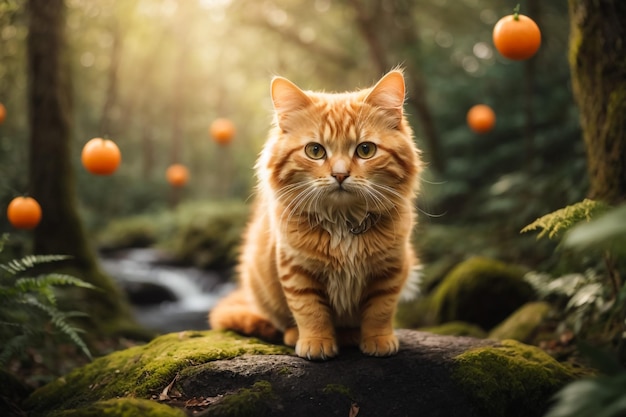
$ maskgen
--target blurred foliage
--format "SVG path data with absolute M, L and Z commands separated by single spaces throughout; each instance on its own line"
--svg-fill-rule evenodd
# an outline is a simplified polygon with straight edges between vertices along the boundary
M 580 417 L 587 416 L 618 417 L 626 415 L 626 370 L 612 354 L 584 343 L 579 343 L 579 347 L 595 368 L 599 370 L 602 375 L 584 379 L 570 383 L 554 396 L 554 405 L 544 417 Z
M 382 74 L 365 29 L 374 36 L 384 54 L 383 62 L 390 67 L 405 65 L 410 95 L 406 109 L 427 163 L 419 204 L 425 229 L 432 225 L 471 227 L 477 240 L 485 236 L 480 253 L 514 262 L 544 263 L 543 250 L 527 243 L 521 252 L 515 246 L 518 229 L 543 213 L 582 199 L 586 186 L 584 145 L 580 137 L 578 117 L 571 95 L 566 54 L 568 35 L 567 3 L 546 1 L 525 10 L 540 24 L 545 39 L 537 56 L 525 64 L 502 59 L 492 46 L 491 29 L 500 16 L 510 13 L 515 5 L 489 0 L 454 2 L 423 0 L 306 1 L 300 0 L 251 2 L 240 0 L 67 0 L 67 33 L 74 94 L 73 149 L 81 213 L 90 233 L 94 233 L 116 218 L 157 212 L 169 206 L 176 197 L 164 178 L 165 169 L 172 161 L 186 164 L 191 172 L 190 182 L 177 196 L 180 200 L 248 198 L 254 181 L 252 167 L 272 121 L 269 82 L 273 73 L 286 76 L 304 88 L 342 91 L 368 86 Z M 0 207 L 6 207 L 11 197 L 28 191 L 28 142 L 25 57 L 26 29 L 25 0 L 4 0 L 0 4 L 0 100 L 7 108 L 7 119 L 0 129 Z M 94 136 L 108 136 L 119 145 L 123 155 L 122 167 L 111 177 L 93 177 L 78 164 L 81 146 Z M 497 112 L 497 127 L 486 135 L 475 135 L 465 124 L 465 113 L 477 102 L 490 104 Z M 238 131 L 229 147 L 217 146 L 208 135 L 209 124 L 218 116 L 232 119 Z M 438 143 L 438 156 L 432 146 L 416 102 L 421 100 L 429 110 Z M 445 170 L 438 172 L 431 165 L 436 158 L 445 161 Z M 512 245 L 493 245 L 490 238 L 495 235 Z M 0 230 L 10 230 L 2 216 Z M 370 26 L 358 25 L 364 18 Z
M 543 298 L 562 306 L 563 314 L 562 326 L 572 329 L 577 335 L 586 340 L 592 340 L 599 344 L 607 344 L 618 353 L 622 361 L 626 364 L 626 284 L 622 278 L 626 270 L 623 254 L 626 247 L 626 235 L 624 227 L 625 213 L 625 206 L 610 208 L 587 200 L 582 203 L 556 212 L 542 218 L 544 230 L 555 230 L 555 224 L 564 224 L 569 228 L 562 241 L 563 251 L 570 251 L 580 256 L 596 259 L 596 263 L 584 273 L 571 273 L 555 278 L 548 274 L 538 273 L 527 274 L 526 278 L 536 289 Z
M 94 289 L 92 285 L 75 277 L 60 273 L 36 274 L 37 266 L 63 260 L 67 256 L 53 255 L 31 255 L 22 258 L 14 259 L 2 259 L 0 266 L 0 338 L 3 342 L 0 352 L 0 366 L 5 367 L 10 360 L 24 358 L 29 350 L 50 350 L 45 352 L 47 357 L 58 357 L 55 353 L 55 343 L 64 338 L 71 340 L 87 357 L 91 358 L 90 352 L 80 335 L 82 330 L 71 325 L 71 318 L 85 316 L 79 312 L 65 312 L 58 309 L 56 287 L 71 286 Z M 2 249 L 9 236 L 4 235 L 0 241 L 0 255 L 3 255 Z
M 200 268 L 219 270 L 231 268 L 235 264 L 244 228 L 249 216 L 249 208 L 245 203 L 238 201 L 225 201 L 217 202 L 195 201 L 182 204 L 172 210 L 165 210 L 149 214 L 138 215 L 112 221 L 99 234 L 96 240 L 97 246 L 104 251 L 113 251 L 133 247 L 156 247 L 166 252 L 169 262 L 190 264 Z
M 573 249 L 579 251 L 586 251 L 590 250 L 599 251 L 607 251 L 611 253 L 615 256 L 626 257 L 626 205 L 623 205 L 599 216 L 591 222 L 587 224 L 579 224 L 573 228 L 564 236 L 563 243 L 564 247 Z
M 588 199 L 584 199 L 583 201 L 563 208 L 541 217 L 525 227 L 520 232 L 534 231 L 540 229 L 538 236 L 539 239 L 547 234 L 549 238 L 554 238 L 560 233 L 564 232 L 580 222 L 585 221 L 589 221 L 593 218 L 606 211 L 608 207 L 605 203 Z
M 618 375 L 607 377 L 600 377 L 593 379 L 585 379 L 573 382 L 557 393 L 555 397 L 556 403 L 544 417 L 585 417 L 589 416 L 606 417 L 621 417 L 626 415 L 626 371 Z

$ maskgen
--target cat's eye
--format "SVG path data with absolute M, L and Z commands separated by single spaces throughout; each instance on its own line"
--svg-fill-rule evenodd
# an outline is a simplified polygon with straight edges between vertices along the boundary
M 326 152 L 323 146 L 317 143 L 308 143 L 305 147 L 305 152 L 308 157 L 314 160 L 318 160 L 323 158 L 326 156 Z
M 359 158 L 364 159 L 369 159 L 373 157 L 375 155 L 377 148 L 375 144 L 371 142 L 362 142 L 357 146 L 356 150 L 356 154 Z

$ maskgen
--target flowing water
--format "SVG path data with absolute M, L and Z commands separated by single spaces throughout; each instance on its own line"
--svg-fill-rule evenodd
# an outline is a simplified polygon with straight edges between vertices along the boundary
M 132 305 L 137 321 L 147 327 L 163 333 L 186 330 L 201 330 L 208 329 L 207 320 L 207 313 L 221 297 L 234 288 L 234 284 L 230 282 L 221 274 L 196 268 L 167 265 L 158 251 L 153 249 L 130 249 L 101 257 L 101 263 L 105 271 L 115 279 L 120 287 L 126 292 Z

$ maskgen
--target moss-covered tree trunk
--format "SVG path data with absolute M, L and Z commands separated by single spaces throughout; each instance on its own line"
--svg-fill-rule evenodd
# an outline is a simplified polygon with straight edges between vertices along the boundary
M 571 26 L 570 45 L 570 62 L 574 92 L 580 111 L 584 139 L 586 144 L 590 184 L 589 197 L 613 203 L 626 201 L 626 23 L 626 0 L 569 0 L 569 6 Z
M 90 247 L 77 211 L 74 173 L 72 164 L 71 133 L 71 95 L 69 66 L 64 54 L 65 5 L 62 0 L 29 0 L 27 4 L 29 16 L 29 33 L 27 45 L 29 92 L 30 153 L 29 160 L 30 190 L 42 206 L 43 216 L 41 223 L 34 231 L 34 252 L 40 254 L 64 254 L 73 256 L 67 268 L 74 274 L 98 287 L 103 291 L 87 291 L 81 295 L 80 308 L 91 316 L 97 329 L 110 329 L 130 314 L 128 304 L 111 279 L 100 270 L 94 251 Z

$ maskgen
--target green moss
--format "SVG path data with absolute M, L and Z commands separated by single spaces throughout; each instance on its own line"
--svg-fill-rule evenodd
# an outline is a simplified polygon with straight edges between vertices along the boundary
M 200 268 L 217 269 L 230 267 L 235 264 L 242 234 L 249 217 L 249 207 L 242 202 L 235 201 L 216 203 L 189 203 L 179 206 L 175 213 L 174 222 L 176 226 L 162 244 L 175 258 L 181 261 L 190 263 Z
M 558 362 L 541 349 L 510 340 L 506 340 L 499 346 L 477 348 L 466 352 L 454 358 L 453 378 L 461 384 L 469 398 L 473 398 L 478 408 L 482 410 L 484 416 L 489 417 L 493 416 L 524 417 L 541 414 L 551 396 L 559 389 L 576 376 L 576 371 Z
M 138 416 L 147 417 L 185 417 L 186 415 L 183 411 L 154 401 L 131 398 L 121 398 L 102 401 L 100 401 L 78 409 L 65 410 L 53 413 L 49 417 L 134 417 Z
M 254 417 L 270 415 L 271 411 L 271 404 L 276 401 L 276 397 L 273 391 L 271 383 L 267 381 L 257 381 L 252 387 L 242 389 L 235 393 L 225 397 L 223 400 L 210 407 L 205 415 L 208 417 L 216 417 L 220 416 L 229 417 Z
M 473 257 L 459 264 L 449 273 L 435 291 L 430 301 L 430 307 L 436 323 L 443 323 L 453 321 L 463 321 L 475 324 L 484 329 L 490 329 L 510 315 L 515 309 L 534 298 L 534 293 L 531 286 L 523 280 L 524 271 L 520 268 L 487 258 Z
M 108 223 L 106 229 L 100 232 L 97 238 L 99 249 L 108 250 L 116 250 L 134 247 L 145 247 L 150 246 L 156 242 L 159 233 L 157 225 L 162 224 L 157 215 L 139 215 L 121 219 L 116 219 Z
M 347 398 L 352 400 L 354 397 L 351 392 L 350 388 L 344 385 L 338 384 L 328 384 L 322 389 L 323 393 L 327 394 L 336 393 L 341 395 Z
M 550 304 L 543 302 L 532 302 L 524 305 L 517 310 L 508 318 L 489 333 L 490 338 L 502 340 L 505 339 L 513 339 L 523 342 L 529 340 L 542 322 L 546 319 L 551 310 Z
M 436 326 L 421 328 L 419 330 L 441 335 L 462 336 L 468 336 L 478 338 L 485 338 L 487 335 L 485 331 L 478 326 L 472 324 L 460 321 L 453 321 Z
M 32 416 L 41 415 L 44 411 L 75 408 L 93 402 L 122 396 L 144 398 L 159 392 L 183 369 L 215 360 L 226 359 L 246 354 L 285 354 L 293 352 L 286 347 L 270 345 L 254 339 L 244 338 L 231 333 L 207 331 L 203 332 L 184 332 L 165 335 L 155 339 L 148 344 L 113 353 L 98 359 L 86 366 L 75 370 L 69 374 L 35 391 L 28 399 L 26 404 Z
M 394 318 L 394 326 L 397 328 L 414 328 L 433 323 L 432 322 L 432 313 L 429 301 L 431 300 L 426 297 L 418 297 L 418 298 L 409 302 L 403 302 L 398 305 L 398 309 Z

